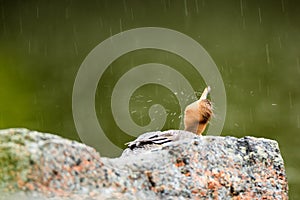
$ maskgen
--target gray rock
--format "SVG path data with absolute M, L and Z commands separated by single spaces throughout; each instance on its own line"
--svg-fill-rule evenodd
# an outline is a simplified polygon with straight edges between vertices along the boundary
M 0 185 L 1 199 L 92 199 L 185 199 L 189 198 L 212 199 L 288 199 L 288 186 L 283 161 L 276 141 L 262 138 L 246 137 L 240 139 L 232 137 L 199 136 L 183 131 L 172 131 L 147 133 L 141 136 L 135 141 L 129 143 L 129 148 L 125 150 L 120 158 L 111 159 L 102 157 L 92 148 L 80 143 L 62 138 L 58 136 L 31 131 L 24 129 L 9 129 L 0 131 Z

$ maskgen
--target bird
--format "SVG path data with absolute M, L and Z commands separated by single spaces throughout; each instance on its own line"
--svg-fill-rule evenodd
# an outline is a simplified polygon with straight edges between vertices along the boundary
M 125 144 L 129 147 L 123 151 L 122 156 L 127 156 L 133 153 L 137 154 L 141 152 L 154 149 L 164 144 L 176 141 L 187 138 L 192 138 L 196 136 L 196 135 L 200 136 L 205 130 L 213 114 L 213 110 L 211 101 L 207 98 L 211 90 L 210 86 L 207 86 L 202 93 L 201 97 L 196 101 L 190 104 L 185 108 L 184 115 L 184 130 L 178 131 L 170 130 L 161 132 L 161 131 L 150 132 L 140 135 L 136 140 L 129 142 Z
M 204 90 L 199 100 L 196 101 L 188 105 L 185 109 L 184 120 L 185 130 L 188 131 L 192 132 L 198 135 L 201 135 L 204 131 L 210 120 L 212 115 L 212 106 L 210 101 L 207 97 L 211 90 L 210 86 L 209 86 L 204 89 Z

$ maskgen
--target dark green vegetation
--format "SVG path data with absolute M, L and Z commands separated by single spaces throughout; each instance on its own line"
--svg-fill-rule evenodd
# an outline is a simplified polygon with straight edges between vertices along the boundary
M 123 0 L 117 1 L 91 1 L 87 2 L 71 1 L 18 1 L 0 0 L 0 128 L 15 127 L 26 127 L 32 129 L 59 133 L 65 137 L 78 140 L 72 116 L 72 90 L 77 71 L 83 60 L 92 49 L 102 41 L 114 34 L 133 28 L 150 26 L 170 28 L 181 32 L 195 39 L 206 49 L 218 66 L 225 85 L 227 97 L 227 115 L 223 135 L 231 135 L 239 137 L 249 135 L 274 139 L 278 141 L 286 164 L 290 188 L 290 199 L 300 199 L 300 193 L 295 190 L 300 187 L 300 158 L 299 153 L 300 139 L 298 135 L 300 128 L 300 89 L 300 49 L 299 2 L 293 0 L 245 1 L 210 1 L 206 0 L 146 1 Z M 136 95 L 150 96 L 142 100 L 169 99 L 174 110 L 178 109 L 176 99 L 164 88 L 156 89 L 163 93 L 157 98 L 146 86 L 137 90 Z M 182 68 L 187 69 L 189 64 L 172 55 L 168 55 L 164 52 L 154 51 L 148 55 L 150 59 L 173 66 L 181 62 Z M 112 67 L 124 66 L 131 67 L 130 63 L 145 63 L 148 58 L 143 55 L 143 51 L 136 51 L 129 54 L 112 64 Z M 193 72 L 189 71 L 191 83 L 199 93 L 205 86 L 204 82 L 192 77 Z M 96 108 L 98 116 L 101 110 L 100 99 L 103 94 L 98 90 L 96 97 Z M 101 80 L 112 80 L 119 75 L 114 71 Z M 133 116 L 137 124 L 147 123 L 147 116 L 142 115 L 143 122 Z M 134 110 L 136 97 L 132 97 L 130 108 Z M 136 103 L 136 109 L 143 108 L 142 104 Z M 169 121 L 171 128 L 177 127 L 173 122 Z

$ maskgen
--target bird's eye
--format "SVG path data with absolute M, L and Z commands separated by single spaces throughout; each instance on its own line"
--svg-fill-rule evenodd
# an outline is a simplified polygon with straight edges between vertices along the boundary
M 207 99 L 206 98 L 205 103 L 210 106 L 211 106 L 211 102 Z

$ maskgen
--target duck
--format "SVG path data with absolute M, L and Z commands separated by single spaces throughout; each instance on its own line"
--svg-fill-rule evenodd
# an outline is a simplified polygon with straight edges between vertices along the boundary
M 158 131 L 145 133 L 139 136 L 136 140 L 124 144 L 128 146 L 128 148 L 124 150 L 122 156 L 125 156 L 132 153 L 132 152 L 137 153 L 144 151 L 150 150 L 160 146 L 164 144 L 176 141 L 187 138 L 192 138 L 196 136 L 201 136 L 205 130 L 211 119 L 213 115 L 213 110 L 211 101 L 207 98 L 211 90 L 210 86 L 207 86 L 202 93 L 200 98 L 196 101 L 186 106 L 184 113 L 184 130 L 179 130 L 173 131 L 175 130 L 162 131 L 164 132 Z
M 212 105 L 210 101 L 207 97 L 211 90 L 210 86 L 209 86 L 204 89 L 204 90 L 199 100 L 196 101 L 190 104 L 185 108 L 184 119 L 185 130 L 193 133 L 197 135 L 201 135 L 205 130 L 211 118 L 213 113 L 212 110 Z

